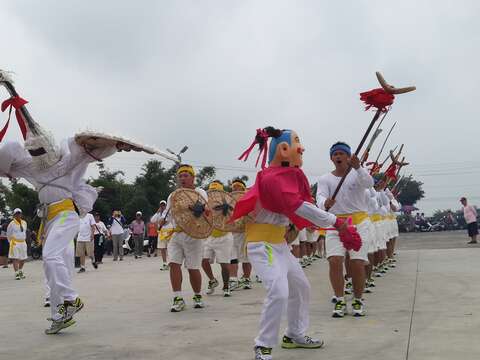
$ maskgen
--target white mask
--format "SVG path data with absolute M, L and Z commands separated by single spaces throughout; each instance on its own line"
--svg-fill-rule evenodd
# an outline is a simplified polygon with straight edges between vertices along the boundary
M 29 152 L 32 157 L 33 166 L 38 170 L 44 170 L 49 168 L 57 163 L 61 158 L 58 147 L 57 147 L 53 138 L 52 135 L 41 129 L 39 135 L 34 135 L 30 132 L 28 132 L 27 137 L 24 144 L 25 149 Z

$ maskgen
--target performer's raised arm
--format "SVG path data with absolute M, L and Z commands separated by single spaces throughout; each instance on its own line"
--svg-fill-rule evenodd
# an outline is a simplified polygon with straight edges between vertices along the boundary
M 0 177 L 22 178 L 29 177 L 31 176 L 31 171 L 30 167 L 32 160 L 28 153 L 27 153 L 22 145 L 17 142 L 13 142 L 9 141 L 11 142 L 0 143 Z
M 101 160 L 106 158 L 114 154 L 120 150 L 115 146 L 110 144 L 100 147 L 90 148 L 86 145 L 82 146 L 78 144 L 73 137 L 67 140 L 68 152 L 69 160 L 74 163 L 77 163 L 81 161 L 93 162 Z

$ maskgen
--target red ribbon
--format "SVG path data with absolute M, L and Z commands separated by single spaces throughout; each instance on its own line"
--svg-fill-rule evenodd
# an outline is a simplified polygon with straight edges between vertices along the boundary
M 397 165 L 394 163 L 392 163 L 387 170 L 386 169 L 385 175 L 387 178 L 387 180 L 396 180 L 397 176 Z
M 394 99 L 394 95 L 386 92 L 383 88 L 379 88 L 368 91 L 360 93 L 360 100 L 364 102 L 368 106 L 366 106 L 365 110 L 369 110 L 372 106 L 383 112 L 387 112 L 387 107 L 393 104 Z
M 268 150 L 268 140 L 269 136 L 267 132 L 263 129 L 257 129 L 257 134 L 254 140 L 250 146 L 246 149 L 238 159 L 239 160 L 247 161 L 247 160 L 255 145 L 260 144 L 258 139 L 262 139 L 263 144 L 261 146 L 256 162 L 255 166 L 259 166 L 258 165 L 259 160 L 263 152 L 262 165 L 262 170 L 266 166 Z
M 26 140 L 27 127 L 24 119 L 21 113 L 20 108 L 29 102 L 18 96 L 14 96 L 4 101 L 1 105 L 1 111 L 4 112 L 8 108 L 10 108 L 8 119 L 6 124 L 0 132 L 0 141 L 2 141 L 4 137 L 9 126 L 11 112 L 12 108 L 15 108 L 15 113 L 18 124 L 22 133 L 23 139 Z

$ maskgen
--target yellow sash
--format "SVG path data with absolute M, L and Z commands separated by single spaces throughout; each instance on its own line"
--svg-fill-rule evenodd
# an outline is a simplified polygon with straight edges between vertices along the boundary
M 285 242 L 286 227 L 284 226 L 269 224 L 264 224 L 250 223 L 246 225 L 245 238 L 247 242 L 267 242 L 273 244 L 280 244 Z
M 214 238 L 218 238 L 223 236 L 228 233 L 215 229 L 213 229 L 211 235 Z
M 18 244 L 23 243 L 26 241 L 24 240 L 17 239 L 14 237 L 10 237 L 9 240 L 9 256 L 13 256 L 15 246 Z
M 165 229 L 163 228 L 158 231 L 160 241 L 169 241 L 175 231 L 175 229 L 173 228 L 169 228 Z
M 370 216 L 370 217 L 372 221 L 373 222 L 377 222 L 382 220 L 382 216 L 378 214 L 374 214 Z
M 367 212 L 353 212 L 355 213 L 347 214 L 337 214 L 336 217 L 339 218 L 352 218 L 352 221 L 354 225 L 357 225 L 361 223 L 367 219 L 369 217 Z
M 59 213 L 66 211 L 71 211 L 75 212 L 76 210 L 74 203 L 72 199 L 65 199 L 61 201 L 50 205 L 49 205 L 47 209 L 47 213 L 46 218 L 43 218 L 41 222 L 40 227 L 37 234 L 37 243 L 40 244 L 42 243 L 42 238 L 46 221 L 50 221 L 54 219 Z

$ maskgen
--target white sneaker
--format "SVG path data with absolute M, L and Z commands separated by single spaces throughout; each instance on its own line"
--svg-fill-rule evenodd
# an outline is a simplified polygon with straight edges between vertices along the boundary
M 224 295 L 222 296 L 227 297 L 231 297 L 231 290 L 229 289 L 223 289 L 223 293 Z
M 217 280 L 215 278 L 214 280 L 210 280 L 208 284 L 208 288 L 207 289 L 206 294 L 210 295 L 214 293 L 215 292 L 215 288 L 219 286 L 219 284 Z
M 332 315 L 332 317 L 339 318 L 343 318 L 345 315 L 347 311 L 347 309 L 346 302 L 343 300 L 338 300 L 337 298 L 337 302 L 335 304 L 334 309 Z
M 169 268 L 168 264 L 164 263 L 160 269 L 161 271 L 165 271 L 170 269 Z
M 353 316 L 357 317 L 361 317 L 366 315 L 366 313 L 364 303 L 362 300 L 356 299 L 355 299 L 352 304 L 352 312 Z
M 254 348 L 255 356 L 255 360 L 272 360 L 272 348 L 269 348 L 257 346 Z
M 323 341 L 319 339 L 315 339 L 308 336 L 304 336 L 299 338 L 292 338 L 285 335 L 284 334 L 282 341 L 281 347 L 285 349 L 291 349 L 300 348 L 313 349 L 320 348 L 324 346 L 324 341 Z
M 180 297 L 175 297 L 171 308 L 171 312 L 179 312 L 184 310 L 186 306 L 185 301 Z
M 240 284 L 238 280 L 234 279 L 230 279 L 229 282 L 229 287 L 230 291 L 233 291 L 239 288 Z
M 194 305 L 193 307 L 197 309 L 200 309 L 205 307 L 203 300 L 201 295 L 194 295 L 193 298 Z
M 348 295 L 351 295 L 353 290 L 353 286 L 351 281 L 350 280 L 346 282 L 344 290 L 344 293 Z

